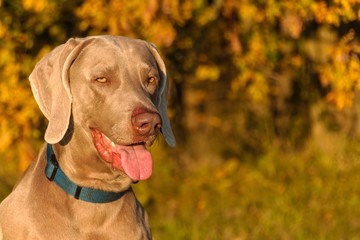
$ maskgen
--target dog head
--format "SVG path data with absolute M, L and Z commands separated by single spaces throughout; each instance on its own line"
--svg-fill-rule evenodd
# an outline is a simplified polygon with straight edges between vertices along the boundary
M 56 48 L 39 61 L 29 78 L 34 96 L 42 112 L 49 121 L 45 136 L 47 142 L 52 144 L 59 143 L 66 135 L 72 118 L 75 127 L 78 132 L 90 133 L 95 146 L 101 157 L 108 162 L 113 162 L 114 167 L 127 168 L 125 172 L 133 178 L 146 178 L 149 173 L 144 172 L 145 176 L 139 176 L 130 169 L 135 166 L 126 166 L 124 158 L 132 158 L 132 154 L 137 155 L 146 154 L 140 158 L 146 159 L 147 152 L 141 150 L 143 145 L 150 146 L 161 130 L 168 145 L 175 146 L 175 139 L 170 124 L 167 113 L 168 84 L 165 65 L 154 45 L 144 41 L 124 37 L 106 36 L 70 39 L 64 44 Z M 115 158 L 122 158 L 121 162 Z

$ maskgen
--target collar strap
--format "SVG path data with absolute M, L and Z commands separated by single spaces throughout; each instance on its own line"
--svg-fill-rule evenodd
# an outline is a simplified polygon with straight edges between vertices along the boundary
M 47 164 L 45 170 L 45 174 L 49 180 L 54 182 L 66 192 L 71 195 L 76 199 L 82 200 L 87 202 L 98 203 L 106 203 L 114 201 L 119 199 L 123 196 L 126 191 L 122 192 L 111 192 L 99 190 L 97 189 L 78 186 L 67 177 L 60 167 L 54 153 L 51 145 L 47 143 Z

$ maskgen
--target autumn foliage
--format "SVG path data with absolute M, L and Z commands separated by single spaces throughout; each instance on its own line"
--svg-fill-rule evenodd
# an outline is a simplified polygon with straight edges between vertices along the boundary
M 154 220 L 155 235 L 163 239 L 272 239 L 332 239 L 336 234 L 341 240 L 347 230 L 354 236 L 358 236 L 359 216 L 336 222 L 336 213 L 347 212 L 346 203 L 359 208 L 358 187 L 353 189 L 341 188 L 344 194 L 350 194 L 348 203 L 322 184 L 336 175 L 341 179 L 360 167 L 355 159 L 360 153 L 355 142 L 359 134 L 360 45 L 358 36 L 360 32 L 360 0 L 288 0 L 284 1 L 266 0 L 79 0 L 0 0 L 0 190 L 0 199 L 8 193 L 18 177 L 35 157 L 42 142 L 46 122 L 33 99 L 27 78 L 38 60 L 46 53 L 69 38 L 103 34 L 121 35 L 144 39 L 156 44 L 166 63 L 171 83 L 170 114 L 179 146 L 174 150 L 169 150 L 159 142 L 154 151 L 159 160 L 154 164 L 158 170 L 151 183 L 143 183 L 141 199 L 150 210 L 156 212 L 160 218 L 159 222 Z M 294 208 L 312 209 L 316 214 L 314 222 L 327 222 L 335 235 L 326 235 L 326 227 L 320 224 L 320 234 L 305 221 L 308 215 L 297 212 Z M 318 204 L 328 200 L 313 192 L 314 188 L 327 194 L 345 207 L 336 205 L 324 210 Z M 214 192 L 217 197 L 228 196 L 232 210 L 222 210 L 224 202 L 209 200 Z M 198 223 L 192 221 L 190 234 L 185 233 L 193 211 L 201 215 Z M 272 199 L 281 194 L 287 195 L 272 206 L 258 199 Z M 222 221 L 225 226 L 212 228 L 209 232 L 200 225 L 202 220 L 214 227 Z M 186 190 L 196 191 L 188 194 L 200 194 L 191 201 L 187 199 Z M 272 207 L 279 215 L 272 226 Z M 291 187 L 308 184 L 301 193 Z M 153 193 L 154 189 L 164 189 L 163 197 Z M 292 216 L 297 217 L 291 227 L 285 225 Z M 236 184 L 241 178 L 247 185 L 241 188 Z M 315 162 L 312 170 L 306 169 L 312 158 Z M 254 186 L 260 193 L 256 195 L 249 186 Z M 165 210 L 159 207 L 166 198 Z M 288 178 L 298 185 L 289 186 Z M 211 203 L 214 209 L 206 216 Z M 304 179 L 293 179 L 295 173 Z M 179 199 L 189 204 L 182 207 Z M 266 230 L 256 225 L 259 220 Z M 161 219 L 168 219 L 168 223 L 161 224 Z M 342 162 L 346 157 L 352 163 Z

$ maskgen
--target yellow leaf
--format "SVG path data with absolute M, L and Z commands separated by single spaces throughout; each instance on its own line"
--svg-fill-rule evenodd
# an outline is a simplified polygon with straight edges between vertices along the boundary
M 196 71 L 196 78 L 199 80 L 203 81 L 205 80 L 216 81 L 219 79 L 220 75 L 220 70 L 217 66 L 211 65 L 199 65 Z

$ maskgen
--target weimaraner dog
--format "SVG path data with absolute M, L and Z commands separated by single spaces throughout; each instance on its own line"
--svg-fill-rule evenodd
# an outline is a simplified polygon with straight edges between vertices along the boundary
M 136 198 L 130 186 L 133 182 L 148 179 L 152 173 L 152 159 L 147 147 L 151 146 L 160 131 L 169 145 L 175 147 L 175 139 L 171 129 L 167 113 L 167 100 L 168 86 L 165 65 L 154 46 L 146 41 L 114 36 L 97 36 L 93 37 L 71 39 L 48 54 L 38 63 L 29 77 L 33 93 L 41 111 L 49 121 L 45 136 L 46 143 L 43 147 L 36 161 L 32 163 L 12 192 L 0 205 L 0 239 L 5 240 L 30 239 L 110 239 L 152 239 L 146 212 Z

